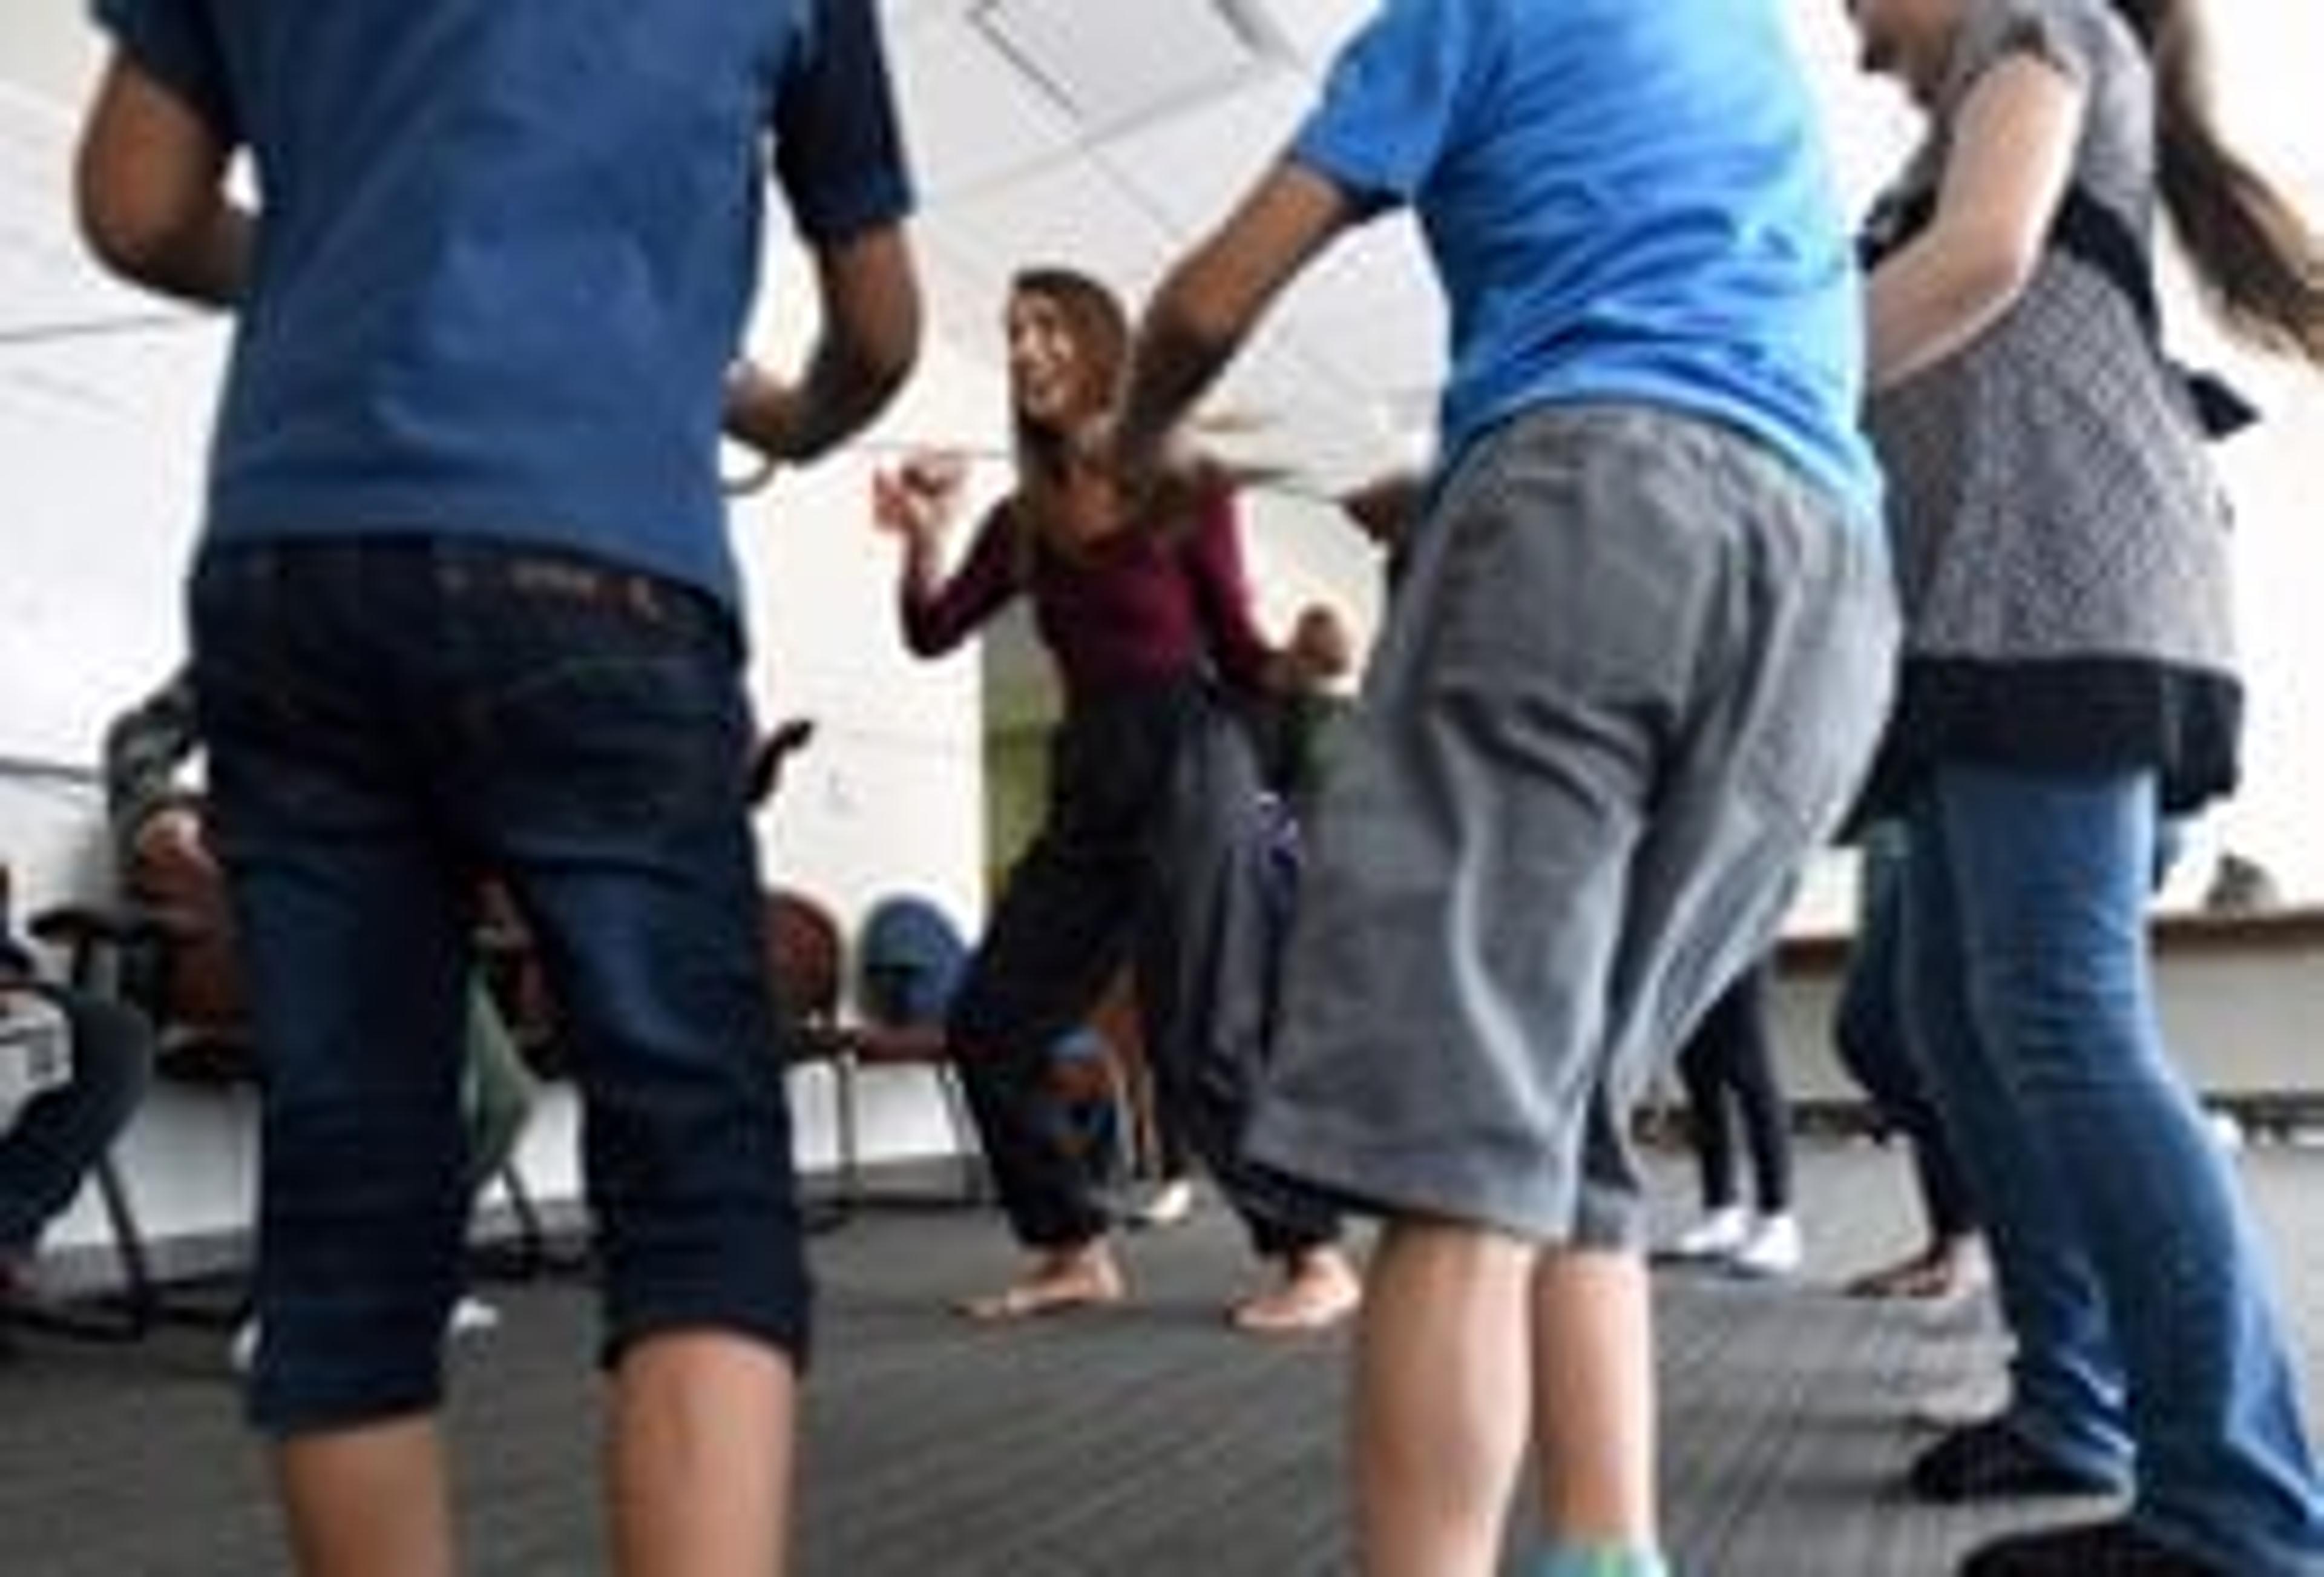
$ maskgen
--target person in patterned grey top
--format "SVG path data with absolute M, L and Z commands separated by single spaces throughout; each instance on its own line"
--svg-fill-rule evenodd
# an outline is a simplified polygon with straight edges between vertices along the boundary
M 1966 1573 L 2229 1573 L 2286 1577 L 2324 1572 L 2324 1499 L 2280 1316 L 2236 1185 L 2163 1047 L 2148 982 L 2143 910 L 2159 810 L 2187 810 L 2232 788 L 2240 697 L 2230 626 L 2226 513 L 2187 385 L 2162 356 L 2148 237 L 2162 208 L 2215 303 L 2243 337 L 2324 363 L 2324 267 L 2298 215 L 2219 143 L 2208 112 L 2190 0 L 1855 0 L 1867 67 L 1899 76 L 1930 116 L 1927 140 L 1876 212 L 1869 245 L 1870 429 L 1885 465 L 1907 637 L 1879 795 L 1908 827 L 1906 1031 L 1988 1218 L 2004 1307 L 2018 1342 L 2006 1411 L 1938 1441 L 1913 1467 L 1914 1489 L 1934 1500 L 2129 1489 L 2126 1515 L 1987 1544 L 1962 1565 Z

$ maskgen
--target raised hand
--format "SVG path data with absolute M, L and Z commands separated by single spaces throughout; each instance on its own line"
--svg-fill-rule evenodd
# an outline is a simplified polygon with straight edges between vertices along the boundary
M 923 548 L 936 546 L 957 515 L 964 492 L 968 464 L 965 456 L 954 451 L 923 449 L 909 454 L 897 467 L 876 470 L 872 478 L 873 521 L 877 527 L 903 538 L 908 543 Z

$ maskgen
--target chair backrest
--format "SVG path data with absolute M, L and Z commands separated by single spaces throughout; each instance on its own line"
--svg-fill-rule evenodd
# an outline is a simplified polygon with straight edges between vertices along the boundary
M 807 1025 L 827 1025 L 837 1018 L 842 983 L 842 932 L 830 909 L 823 902 L 796 890 L 775 888 L 766 894 L 766 936 L 770 967 L 779 1007 L 786 1014 Z
M 970 949 L 958 927 L 932 901 L 914 895 L 895 895 L 879 900 L 868 911 L 860 932 L 857 953 L 857 1000 L 862 1015 L 872 1023 L 893 1027 L 936 1027 L 943 1024 L 966 970 Z

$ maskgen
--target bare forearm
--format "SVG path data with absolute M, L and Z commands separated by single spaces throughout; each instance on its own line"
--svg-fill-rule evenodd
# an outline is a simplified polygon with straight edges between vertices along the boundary
M 1139 326 L 1128 384 L 1115 427 L 1116 458 L 1134 475 L 1153 471 L 1169 432 L 1209 388 L 1285 286 L 1351 219 L 1347 198 L 1326 180 L 1287 161 L 1264 176 L 1220 229 L 1171 270 Z
M 1189 308 L 1181 274 L 1165 284 L 1140 328 L 1116 438 L 1124 451 L 1142 456 L 1158 453 L 1170 431 L 1217 378 L 1240 341 L 1231 328 L 1207 324 Z
M 869 423 L 899 392 L 917 359 L 921 332 L 921 301 L 908 245 L 901 231 L 890 226 L 835 244 L 816 254 L 824 328 L 798 379 L 786 384 L 747 365 L 729 392 L 726 431 L 779 462 L 801 462 L 819 456 Z
M 823 455 L 868 423 L 890 401 L 910 364 L 882 364 L 863 358 L 849 346 L 828 339 L 818 346 L 798 384 L 785 385 L 755 372 L 745 374 L 730 394 L 725 422 L 728 433 L 781 463 L 805 462 Z
M 1961 352 L 2006 314 L 2023 286 L 2023 277 L 2012 267 L 1964 260 L 1936 246 L 1918 244 L 1907 247 L 1873 274 L 1868 289 L 1869 383 L 1874 391 L 1889 388 Z

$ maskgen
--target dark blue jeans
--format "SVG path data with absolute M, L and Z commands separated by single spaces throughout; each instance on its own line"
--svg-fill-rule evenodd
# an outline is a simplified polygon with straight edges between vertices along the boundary
M 468 1199 L 459 1084 L 475 890 L 484 875 L 507 884 L 541 949 L 567 1054 L 584 1096 L 583 1161 L 605 1268 L 606 1361 L 640 1338 L 679 1327 L 728 1329 L 799 1353 L 808 1298 L 761 932 L 761 883 L 742 795 L 751 727 L 738 678 L 742 642 L 725 611 L 696 592 L 602 565 L 478 543 L 384 538 L 216 549 L 204 555 L 192 583 L 194 672 L 217 823 L 251 991 L 264 1092 L 257 1300 L 263 1334 L 248 1398 L 253 1421 L 275 1433 L 344 1427 L 432 1407 L 440 1394 L 439 1333 L 459 1286 Z
M 2042 773 L 1958 764 L 1935 771 L 1909 813 L 1905 1003 L 1914 1045 L 1986 1215 L 2005 1312 L 2017 1342 L 2010 1417 L 2014 1426 L 2057 1456 L 2095 1474 L 2134 1474 L 2134 1516 L 2160 1539 L 2232 1572 L 2303 1577 L 2324 1572 L 2324 1483 L 2310 1455 L 2291 1347 L 2236 1178 L 2163 1045 L 2148 965 L 2144 911 L 2158 835 L 2151 773 Z
M 27 1103 L 0 1132 L 0 1255 L 30 1252 L 47 1223 L 71 1203 L 87 1175 L 127 1123 L 146 1087 L 151 1060 L 151 1032 L 136 1012 L 72 990 L 32 987 L 64 1010 L 72 1048 L 72 1077 Z

